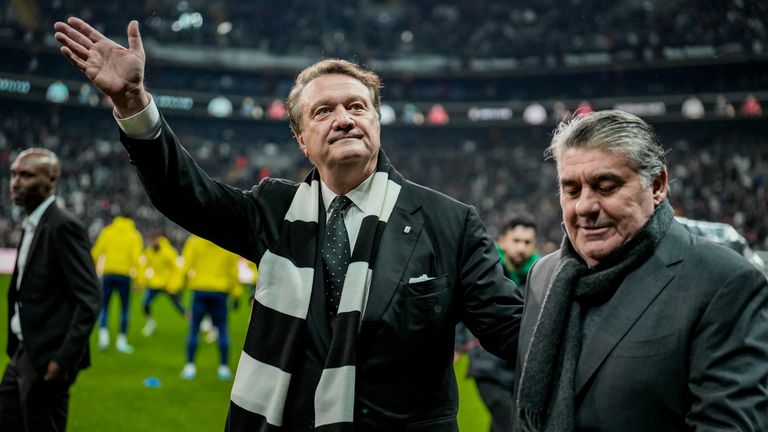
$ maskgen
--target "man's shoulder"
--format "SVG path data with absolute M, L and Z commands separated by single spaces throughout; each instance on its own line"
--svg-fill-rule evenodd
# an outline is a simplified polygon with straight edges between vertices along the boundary
M 451 209 L 461 211 L 467 211 L 471 206 L 456 199 L 444 193 L 408 180 L 405 180 L 402 186 L 401 194 L 425 207 L 443 210 Z
M 249 195 L 258 202 L 262 202 L 268 204 L 270 209 L 282 211 L 286 210 L 292 201 L 297 190 L 303 182 L 297 182 L 280 178 L 264 177 L 259 183 L 255 185 L 248 191 L 243 191 L 245 194 Z
M 40 221 L 51 225 L 58 224 L 56 225 L 73 223 L 82 226 L 82 222 L 71 213 L 54 202 L 46 210 Z
M 559 249 L 540 258 L 533 263 L 529 272 L 529 280 L 536 275 L 537 278 L 540 278 L 542 274 L 548 274 L 552 272 L 556 267 L 560 261 L 560 251 Z
M 77 233 L 74 237 L 79 237 L 86 238 L 85 227 L 80 219 L 65 209 L 53 203 L 46 211 L 41 220 L 41 224 L 45 225 L 48 229 L 46 231 L 54 236 L 51 238 L 71 238 L 73 233 Z
M 748 268 L 755 268 L 747 260 L 733 249 L 688 231 L 683 225 L 677 222 L 673 222 L 667 235 L 655 252 L 668 264 L 676 262 L 683 259 L 703 273 L 723 269 L 733 271 Z
M 535 295 L 543 296 L 550 284 L 552 278 L 555 272 L 562 260 L 560 248 L 542 257 L 535 262 L 533 264 L 529 270 L 524 286 L 526 292 L 533 292 L 540 293 Z
M 745 258 L 734 250 L 730 248 L 699 236 L 692 234 L 692 240 L 688 255 L 686 257 L 692 267 L 705 274 L 724 272 L 727 274 L 749 270 L 758 271 L 758 269 Z
M 288 193 L 293 194 L 298 189 L 302 182 L 298 182 L 281 178 L 265 177 L 260 180 L 258 184 L 254 185 L 249 192 L 255 196 L 266 192 L 272 194 L 284 194 Z

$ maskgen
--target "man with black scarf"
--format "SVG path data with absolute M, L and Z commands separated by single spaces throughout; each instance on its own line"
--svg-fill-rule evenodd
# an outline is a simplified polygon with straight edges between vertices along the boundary
M 564 234 L 561 249 L 540 260 L 532 269 L 526 291 L 525 310 L 520 334 L 516 424 L 520 431 L 648 431 L 717 430 L 768 431 L 768 288 L 765 276 L 735 252 L 692 235 L 674 219 L 667 197 L 669 190 L 665 154 L 651 127 L 636 116 L 618 111 L 603 111 L 580 117 L 559 127 L 548 151 L 557 164 Z
M 120 46 L 77 17 L 54 24 L 63 55 L 113 100 L 122 140 L 154 205 L 180 226 L 258 264 L 259 274 L 248 331 L 234 381 L 226 431 L 389 431 L 457 432 L 458 395 L 452 361 L 455 324 L 462 320 L 493 354 L 513 360 L 523 303 L 515 285 L 504 278 L 494 246 L 474 208 L 406 180 L 393 168 L 381 147 L 380 102 L 381 81 L 376 74 L 342 59 L 321 60 L 300 72 L 287 98 L 287 108 L 298 147 L 314 166 L 303 182 L 266 178 L 247 192 L 211 179 L 191 158 L 160 113 L 143 84 L 145 57 L 137 20 L 129 23 L 127 48 Z

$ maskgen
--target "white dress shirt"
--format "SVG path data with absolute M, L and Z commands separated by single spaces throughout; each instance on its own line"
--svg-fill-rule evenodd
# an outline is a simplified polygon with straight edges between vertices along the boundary
M 159 111 L 153 99 L 151 99 L 149 105 L 139 112 L 127 118 L 120 118 L 113 112 L 115 118 L 119 126 L 127 136 L 137 139 L 153 139 L 159 135 L 161 126 Z M 368 209 L 368 200 L 373 174 L 346 195 L 354 203 L 346 212 L 344 219 L 350 242 L 350 252 L 354 251 L 356 240 L 365 214 Z M 330 204 L 337 195 L 329 189 L 325 183 L 321 181 L 321 189 L 326 212 L 326 222 L 330 216 Z
M 24 228 L 24 233 L 17 258 L 16 269 L 17 269 L 16 290 L 20 290 L 22 280 L 26 266 L 30 247 L 41 218 L 47 209 L 56 199 L 53 194 L 45 200 L 22 221 L 22 225 Z M 19 315 L 19 306 L 17 301 L 14 310 L 14 314 L 11 318 L 10 325 L 11 329 L 18 339 L 22 342 L 23 338 Z
M 350 246 L 350 253 L 353 252 L 357 237 L 360 230 L 363 218 L 368 211 L 370 191 L 372 183 L 373 174 L 366 178 L 363 182 L 344 196 L 352 200 L 352 204 L 347 210 L 344 216 L 344 222 L 348 234 Z M 326 213 L 326 223 L 330 217 L 331 213 L 330 205 L 337 195 L 321 180 L 321 191 Z
M 159 111 L 154 101 L 151 97 L 149 105 L 139 112 L 129 117 L 123 118 L 119 118 L 113 110 L 113 114 L 119 126 L 127 136 L 137 139 L 151 139 L 155 138 L 159 135 L 161 124 Z

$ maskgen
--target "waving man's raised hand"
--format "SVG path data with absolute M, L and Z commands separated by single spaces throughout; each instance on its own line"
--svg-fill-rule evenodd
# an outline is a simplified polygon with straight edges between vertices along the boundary
M 81 19 L 70 16 L 66 23 L 58 22 L 54 23 L 55 38 L 61 45 L 61 51 L 68 61 L 85 73 L 97 88 L 112 99 L 118 116 L 127 117 L 140 111 L 149 104 L 149 96 L 143 87 L 145 55 L 137 21 L 131 21 L 127 28 L 128 48 L 124 47 L 103 35 Z

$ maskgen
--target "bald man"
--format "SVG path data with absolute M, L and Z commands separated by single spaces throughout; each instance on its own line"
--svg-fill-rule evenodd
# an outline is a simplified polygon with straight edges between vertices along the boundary
M 33 148 L 21 152 L 12 163 L 10 186 L 13 203 L 24 209 L 23 233 L 12 278 L 8 291 L 8 318 L 7 352 L 11 359 L 0 383 L 0 428 L 3 432 L 65 431 L 67 418 L 69 390 L 79 371 L 90 365 L 88 339 L 95 322 L 101 298 L 98 281 L 90 254 L 90 245 L 84 228 L 77 219 L 56 205 L 54 191 L 60 175 L 59 161 L 55 154 L 47 149 Z

